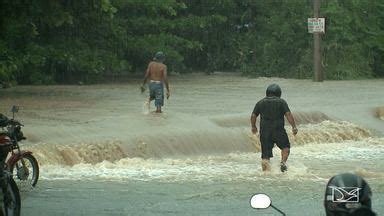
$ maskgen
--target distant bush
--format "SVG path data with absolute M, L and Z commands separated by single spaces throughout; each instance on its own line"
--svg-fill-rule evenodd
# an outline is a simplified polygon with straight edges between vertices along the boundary
M 164 51 L 170 73 L 187 73 L 194 70 L 210 72 L 217 71 L 234 71 L 251 76 L 271 76 L 295 78 L 313 78 L 313 36 L 307 32 L 307 18 L 312 17 L 312 6 L 309 1 L 294 0 L 286 1 L 221 0 L 213 1 L 169 0 L 156 1 L 146 0 L 105 0 L 65 1 L 53 0 L 48 3 L 37 1 L 1 1 L 0 8 L 0 81 L 15 82 L 22 84 L 86 83 L 103 82 L 105 77 L 125 76 L 143 72 L 156 51 Z M 322 1 L 321 13 L 326 19 L 326 33 L 322 36 L 323 46 L 323 65 L 326 79 L 352 79 L 384 76 L 384 1 Z

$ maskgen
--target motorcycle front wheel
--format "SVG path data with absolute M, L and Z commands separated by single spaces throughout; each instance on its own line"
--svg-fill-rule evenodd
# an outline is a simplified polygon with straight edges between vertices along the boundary
M 39 167 L 37 161 L 34 156 L 30 154 L 26 154 L 18 158 L 15 163 L 11 165 L 10 170 L 15 181 L 19 187 L 30 186 L 34 187 L 36 184 L 38 180 L 39 176 Z

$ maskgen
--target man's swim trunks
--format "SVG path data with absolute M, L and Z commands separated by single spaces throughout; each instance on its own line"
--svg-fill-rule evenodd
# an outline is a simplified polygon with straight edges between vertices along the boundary
M 164 92 L 163 83 L 159 81 L 151 81 L 149 82 L 150 98 L 151 100 L 155 99 L 155 106 L 158 107 L 159 107 L 163 106 L 164 98 Z
M 272 149 L 273 149 L 275 143 L 280 149 L 289 148 L 290 148 L 290 143 L 286 132 L 285 129 L 275 130 L 265 129 L 261 129 L 260 134 L 260 139 L 262 152 L 262 156 L 260 156 L 264 159 L 268 159 L 272 157 L 273 157 Z

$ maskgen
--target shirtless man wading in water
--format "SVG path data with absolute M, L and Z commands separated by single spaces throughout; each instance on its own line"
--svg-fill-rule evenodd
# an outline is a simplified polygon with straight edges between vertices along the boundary
M 161 108 L 164 104 L 164 83 L 167 91 L 166 95 L 168 100 L 170 93 L 167 75 L 167 66 L 163 63 L 165 59 L 165 55 L 161 52 L 157 52 L 153 60 L 149 64 L 144 78 L 143 85 L 140 87 L 143 92 L 145 89 L 145 84 L 149 81 L 148 85 L 149 87 L 149 98 L 148 103 L 155 99 L 156 113 L 160 113 L 162 112 Z

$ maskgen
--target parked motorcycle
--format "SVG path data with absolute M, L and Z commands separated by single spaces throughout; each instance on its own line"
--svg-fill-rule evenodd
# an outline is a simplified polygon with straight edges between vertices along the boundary
M 35 157 L 33 156 L 31 151 L 20 150 L 19 141 L 26 139 L 22 133 L 21 129 L 24 125 L 22 124 L 14 118 L 15 114 L 20 109 L 16 106 L 13 106 L 11 110 L 12 112 L 12 117 L 13 118 L 9 119 L 3 115 L 0 119 L 0 127 L 3 127 L 3 131 L 0 133 L 1 135 L 9 137 L 12 145 L 10 150 L 11 154 L 5 164 L 6 169 L 9 171 L 14 178 L 15 181 L 19 186 L 24 185 L 29 185 L 33 187 L 35 186 L 38 180 L 39 176 L 39 168 L 38 163 Z
M 6 160 L 7 156 L 11 150 L 13 144 L 10 138 L 5 134 L 0 134 L 0 186 L 2 195 L 0 195 L 0 215 L 12 216 L 16 216 L 20 215 L 21 203 L 20 194 L 17 185 L 9 171 L 6 167 Z M 0 126 L 2 122 L 0 119 Z

